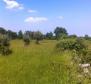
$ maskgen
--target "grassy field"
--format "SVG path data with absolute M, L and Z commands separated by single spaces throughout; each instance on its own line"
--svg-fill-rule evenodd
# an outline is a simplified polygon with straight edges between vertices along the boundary
M 11 42 L 11 48 L 13 49 L 13 53 L 11 55 L 7 56 L 0 56 L 0 84 L 77 84 L 77 76 L 76 67 L 72 65 L 71 57 L 71 53 L 69 52 L 61 53 L 63 52 L 55 52 L 55 46 L 57 42 L 58 41 L 54 41 L 48 40 L 50 41 L 45 40 L 40 43 L 40 45 L 35 44 L 34 40 L 30 45 L 26 47 L 23 42 L 18 40 L 15 40 Z

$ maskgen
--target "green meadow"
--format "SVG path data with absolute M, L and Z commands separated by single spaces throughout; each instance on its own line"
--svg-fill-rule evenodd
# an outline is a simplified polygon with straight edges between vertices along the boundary
M 91 0 L 0 0 L 0 84 L 91 84 Z
M 77 84 L 77 73 L 75 65 L 73 65 L 71 59 L 72 59 L 71 52 L 67 52 L 63 53 L 64 52 L 59 52 L 55 51 L 55 48 L 57 41 L 53 40 L 44 40 L 38 45 L 33 41 L 31 42 L 29 46 L 24 46 L 24 45 L 23 41 L 19 40 L 13 40 L 11 43 L 11 48 L 13 51 L 13 53 L 8 56 L 0 56 L 0 84 Z

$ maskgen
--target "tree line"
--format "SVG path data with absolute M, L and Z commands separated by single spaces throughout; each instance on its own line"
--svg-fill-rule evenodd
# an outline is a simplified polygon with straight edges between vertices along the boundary
M 62 35 L 67 35 L 68 34 L 66 29 L 62 27 L 58 27 L 53 31 L 55 32 L 48 32 L 45 34 L 41 33 L 43 32 L 37 31 L 28 31 L 22 32 L 22 30 L 18 31 L 20 32 L 16 32 L 9 30 L 4 29 L 6 28 L 0 27 L 0 34 L 7 35 L 9 39 L 23 39 L 24 37 L 24 36 L 28 35 L 26 36 L 32 39 L 38 39 L 40 37 L 42 39 L 57 39 Z
M 16 32 L 9 30 L 4 29 L 6 28 L 0 27 L 0 54 L 6 55 L 11 53 L 12 52 L 9 47 L 10 45 L 9 41 L 11 40 L 18 39 L 23 40 L 24 41 L 24 45 L 29 45 L 31 40 L 36 40 L 36 44 L 39 44 L 41 40 L 45 39 L 50 40 L 57 40 L 69 38 L 83 38 L 87 40 L 91 40 L 91 36 L 90 38 L 88 35 L 86 35 L 83 37 L 78 37 L 78 36 L 74 34 L 75 35 L 69 35 L 67 31 L 64 27 L 56 27 L 54 31 L 55 32 L 48 32 L 45 34 L 41 33 L 43 32 L 37 31 L 28 31 L 22 32 L 22 30 L 18 31 L 20 32 Z
M 5 35 L 7 35 L 7 38 L 11 40 L 16 39 L 23 39 L 25 37 L 29 37 L 31 39 L 46 39 L 53 40 L 57 40 L 61 38 L 64 38 L 69 37 L 74 38 L 78 36 L 74 34 L 75 35 L 69 35 L 67 31 L 64 27 L 56 27 L 54 31 L 55 32 L 48 32 L 45 34 L 44 34 L 40 31 L 28 31 L 22 32 L 22 30 L 21 30 L 18 32 L 13 31 L 9 30 L 4 29 L 6 28 L 0 27 L 0 34 Z M 83 37 L 86 39 L 90 39 L 90 36 L 86 35 Z

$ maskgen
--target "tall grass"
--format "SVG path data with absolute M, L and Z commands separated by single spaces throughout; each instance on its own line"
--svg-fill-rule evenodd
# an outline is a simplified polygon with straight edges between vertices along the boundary
M 76 66 L 73 64 L 72 59 L 71 52 L 64 52 L 66 53 L 59 52 L 59 53 L 54 51 L 56 50 L 54 49 L 57 42 L 58 41 L 54 41 L 48 40 L 50 41 L 45 40 L 40 43 L 39 45 L 35 44 L 35 42 L 34 41 L 30 43 L 30 45 L 26 47 L 22 41 L 20 40 L 15 40 L 11 42 L 11 47 L 13 51 L 13 53 L 11 55 L 7 56 L 0 56 L 0 84 L 77 84 L 78 81 L 77 74 L 78 76 Z

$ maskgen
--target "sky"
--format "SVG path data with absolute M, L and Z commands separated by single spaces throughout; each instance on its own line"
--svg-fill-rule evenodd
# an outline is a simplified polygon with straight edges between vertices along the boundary
M 19 30 L 26 31 L 26 30 L 33 31 L 37 31 L 39 30 L 44 33 L 52 31 L 52 33 L 57 26 L 66 28 L 69 34 L 76 34 L 80 36 L 87 34 L 91 36 L 91 4 L 91 0 L 0 0 L 0 27 L 3 27 L 8 30 L 10 29 L 10 30 L 18 32 Z

